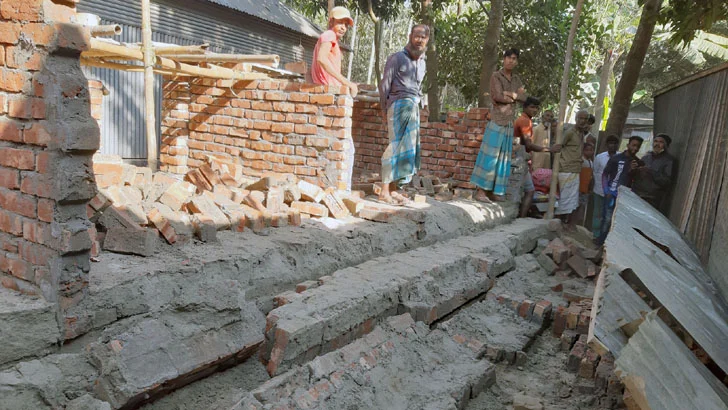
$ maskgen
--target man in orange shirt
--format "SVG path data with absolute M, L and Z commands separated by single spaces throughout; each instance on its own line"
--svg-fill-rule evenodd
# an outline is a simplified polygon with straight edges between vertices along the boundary
M 536 145 L 533 142 L 533 127 L 532 118 L 537 114 L 540 109 L 540 101 L 533 97 L 528 97 L 523 104 L 523 112 L 516 120 L 513 125 L 514 129 L 514 139 L 518 139 L 522 147 L 517 151 L 517 155 L 522 155 L 526 158 L 526 153 L 535 152 L 548 152 L 549 148 Z M 524 178 L 523 190 L 524 194 L 521 204 L 520 217 L 526 217 L 531 206 L 535 189 L 529 168 Z
M 357 85 L 344 77 L 341 73 L 342 54 L 339 43 L 346 33 L 349 27 L 353 26 L 353 21 L 348 10 L 341 6 L 332 8 L 329 14 L 328 30 L 321 34 L 314 50 L 311 72 L 313 82 L 317 84 L 328 85 L 344 85 L 349 87 L 352 96 L 356 96 L 358 89 Z
M 339 43 L 347 31 L 348 27 L 353 26 L 353 21 L 348 10 L 341 6 L 332 8 L 329 14 L 328 30 L 321 34 L 314 50 L 311 68 L 311 75 L 313 83 L 324 85 L 348 86 L 351 96 L 355 97 L 359 91 L 357 85 L 344 77 L 341 73 L 342 54 Z M 344 140 L 345 148 L 345 170 L 346 174 L 341 176 L 347 185 L 347 190 L 351 191 L 351 182 L 353 171 L 355 153 L 353 141 L 350 137 Z

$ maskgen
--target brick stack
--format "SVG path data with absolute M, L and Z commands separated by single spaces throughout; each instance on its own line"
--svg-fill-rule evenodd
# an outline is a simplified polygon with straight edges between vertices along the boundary
M 346 87 L 324 86 L 281 80 L 238 81 L 176 77 L 165 80 L 162 125 L 161 169 L 178 174 L 183 174 L 202 165 L 206 157 L 210 155 L 224 160 L 241 164 L 245 176 L 260 177 L 265 173 L 292 174 L 301 179 L 323 186 L 339 186 L 345 179 L 345 140 L 351 137 L 351 119 L 353 102 Z
M 445 123 L 428 122 L 427 111 L 421 111 L 421 127 L 422 171 L 442 179 L 452 179 L 457 188 L 474 189 L 469 181 L 481 143 L 483 134 L 488 120 L 488 110 L 484 108 L 473 108 L 468 113 L 460 112 L 449 112 Z M 388 144 L 387 130 L 383 115 L 378 103 L 359 101 L 354 104 L 352 132 L 356 149 L 355 160 L 355 173 L 360 175 L 381 171 L 381 157 Z
M 99 146 L 98 125 L 90 113 L 88 83 L 80 68 L 79 55 L 88 43 L 88 32 L 70 23 L 75 14 L 74 1 L 4 0 L 0 5 L 0 167 L 0 283 L 8 288 L 31 294 L 40 294 L 50 301 L 57 302 L 63 311 L 82 299 L 87 284 L 88 254 L 91 244 L 89 229 L 91 225 L 87 219 L 83 204 L 96 194 L 91 167 L 91 155 Z M 66 319 L 66 329 L 71 326 L 72 319 Z
M 155 252 L 156 238 L 160 235 L 170 244 L 184 242 L 194 236 L 205 242 L 214 241 L 218 230 L 243 231 L 246 226 L 256 233 L 268 227 L 299 226 L 303 217 L 326 217 L 343 218 L 362 211 L 361 193 L 339 192 L 332 188 L 324 190 L 317 185 L 299 179 L 291 174 L 280 175 L 272 173 L 260 179 L 253 179 L 243 176 L 243 167 L 236 163 L 224 161 L 210 155 L 202 165 L 189 171 L 183 178 L 164 172 L 152 174 L 151 169 L 125 164 L 117 157 L 96 155 L 94 165 L 94 173 L 100 190 L 98 194 L 87 206 L 88 217 L 96 224 L 97 233 L 94 238 L 93 257 L 102 248 L 113 252 L 150 256 Z

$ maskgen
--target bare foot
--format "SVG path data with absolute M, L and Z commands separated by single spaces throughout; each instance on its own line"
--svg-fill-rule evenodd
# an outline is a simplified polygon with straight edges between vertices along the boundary
M 401 193 L 394 191 L 396 192 L 391 192 L 391 194 L 392 198 L 399 202 L 400 204 L 405 205 L 410 204 L 412 201 Z
M 486 194 L 489 199 L 494 202 L 502 202 L 506 201 L 505 197 L 503 196 L 494 194 L 492 191 L 488 191 Z

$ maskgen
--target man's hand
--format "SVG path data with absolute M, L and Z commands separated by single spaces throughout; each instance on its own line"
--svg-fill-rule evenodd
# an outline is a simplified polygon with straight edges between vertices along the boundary
M 558 153 L 561 151 L 562 147 L 562 145 L 560 144 L 555 144 L 550 147 L 549 152 L 554 153 Z
M 525 94 L 526 92 L 525 88 L 524 87 L 520 87 L 517 91 L 517 94 Z M 516 96 L 517 98 L 517 95 Z
M 630 166 L 632 170 L 637 170 L 635 169 L 639 168 L 639 164 L 637 160 L 632 160 L 630 164 Z
M 353 99 L 358 93 L 358 88 L 357 84 L 353 82 L 350 82 L 347 84 L 349 88 L 350 94 L 352 97 Z

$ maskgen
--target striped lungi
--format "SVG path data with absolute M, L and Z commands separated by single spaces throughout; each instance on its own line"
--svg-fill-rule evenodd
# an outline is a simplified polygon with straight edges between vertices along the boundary
M 471 183 L 486 191 L 492 191 L 497 195 L 505 195 L 511 170 L 511 162 L 513 134 L 513 128 L 512 124 L 501 126 L 490 120 L 485 130 L 480 150 L 470 180 Z
M 401 185 L 409 183 L 420 167 L 421 158 L 420 141 L 420 123 L 419 102 L 413 98 L 404 98 L 394 101 L 387 111 L 389 143 L 382 157 L 382 179 L 383 183 L 397 182 Z

